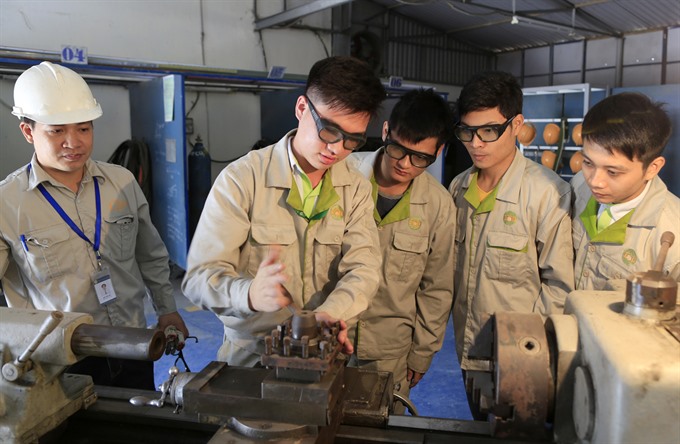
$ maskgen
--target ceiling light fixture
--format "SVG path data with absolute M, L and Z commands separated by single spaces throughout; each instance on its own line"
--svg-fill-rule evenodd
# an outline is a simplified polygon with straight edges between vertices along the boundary
M 536 28 L 551 31 L 555 31 L 567 33 L 569 35 L 575 35 L 573 28 L 539 20 L 527 17 L 520 16 L 514 15 L 510 23 L 514 25 L 518 25 Z
M 408 5 L 422 5 L 430 3 L 431 3 L 435 0 L 397 0 L 398 3 L 400 3 Z
M 575 17 L 576 9 L 572 9 L 572 24 L 571 28 L 558 24 L 522 16 L 516 15 L 515 0 L 513 0 L 512 9 L 513 14 L 510 23 L 512 25 L 518 25 L 536 28 L 548 31 L 554 31 L 566 33 L 568 36 L 572 37 L 577 36 L 574 29 L 575 23 Z

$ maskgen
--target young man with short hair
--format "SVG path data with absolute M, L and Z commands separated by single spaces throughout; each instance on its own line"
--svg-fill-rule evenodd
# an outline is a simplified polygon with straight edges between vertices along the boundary
M 476 75 L 463 87 L 458 102 L 460 121 L 455 130 L 456 135 L 470 153 L 474 166 L 454 178 L 449 188 L 457 210 L 457 225 L 455 239 L 456 262 L 453 319 L 458 358 L 466 375 L 474 371 L 489 371 L 490 346 L 492 342 L 491 329 L 484 326 L 489 315 L 498 311 L 549 314 L 562 312 L 566 295 L 573 289 L 573 253 L 571 240 L 570 199 L 570 186 L 551 170 L 524 157 L 516 145 L 516 137 L 524 121 L 522 113 L 523 93 L 517 81 L 512 75 L 502 72 L 487 72 Z
M 380 81 L 366 64 L 350 57 L 330 57 L 314 64 L 310 71 L 304 93 L 297 98 L 294 110 L 299 125 L 275 144 L 249 153 L 223 170 L 213 185 L 193 238 L 188 257 L 188 269 L 182 285 L 183 291 L 194 303 L 215 313 L 224 324 L 225 339 L 217 358 L 232 365 L 257 366 L 264 351 L 263 337 L 292 315 L 286 306 L 292 303 L 301 309 L 314 310 L 317 321 L 327 323 L 341 321 L 340 340 L 349 354 L 353 349 L 347 338 L 347 323 L 367 308 L 378 287 L 380 259 L 376 227 L 372 220 L 373 207 L 370 183 L 348 167 L 344 160 L 350 153 L 364 144 L 369 120 L 377 112 L 385 93 Z
M 368 310 L 361 314 L 355 333 L 355 352 L 349 364 L 371 370 L 393 372 L 396 390 L 407 399 L 411 388 L 417 385 L 427 371 L 434 355 L 441 348 L 452 303 L 453 279 L 453 237 L 455 230 L 455 213 L 451 197 L 443 186 L 425 170 L 435 161 L 452 135 L 454 121 L 449 106 L 442 97 L 431 90 L 411 90 L 399 100 L 382 129 L 383 147 L 376 151 L 352 154 L 348 159 L 373 184 L 373 200 L 376 206 L 373 217 L 378 228 L 383 259 L 380 287 Z M 400 413 L 404 410 L 400 403 L 396 411 Z
M 671 122 L 661 104 L 653 102 L 643 94 L 627 92 L 605 98 L 589 110 L 583 121 L 583 156 L 582 171 L 571 180 L 574 195 L 573 214 L 573 239 L 575 251 L 575 269 L 576 289 L 604 290 L 624 288 L 625 279 L 634 272 L 649 271 L 653 266 L 661 249 L 660 238 L 668 230 L 675 235 L 675 242 L 670 248 L 662 272 L 676 281 L 680 281 L 680 199 L 669 191 L 657 175 L 666 162 L 662 154 L 671 134 Z

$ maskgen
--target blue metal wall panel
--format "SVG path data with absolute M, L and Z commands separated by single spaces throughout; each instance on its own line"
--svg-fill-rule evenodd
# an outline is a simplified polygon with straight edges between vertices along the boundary
M 150 203 L 152 220 L 169 252 L 170 260 L 182 268 L 186 270 L 186 259 L 189 245 L 188 216 L 187 175 L 184 118 L 184 86 L 183 77 L 179 75 L 171 75 L 165 80 L 168 91 L 164 91 L 164 78 L 158 78 L 130 86 L 131 128 L 133 137 L 145 141 L 149 146 L 151 154 L 152 172 L 152 199 Z M 166 122 L 166 110 L 171 120 Z

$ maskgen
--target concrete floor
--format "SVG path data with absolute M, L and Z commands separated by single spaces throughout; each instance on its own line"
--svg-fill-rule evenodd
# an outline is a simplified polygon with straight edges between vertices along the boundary
M 411 399 L 421 416 L 461 419 L 472 419 L 465 395 L 460 368 L 457 361 L 451 320 L 449 320 L 444 344 L 441 351 L 434 358 L 430 369 L 422 380 L 411 392 Z M 196 337 L 198 341 L 188 340 L 183 354 L 190 370 L 196 372 L 215 359 L 217 351 L 222 342 L 223 331 L 221 323 L 213 313 L 202 310 L 195 306 L 183 296 L 179 288 L 181 279 L 177 278 L 173 280 L 177 306 L 192 336 Z M 168 369 L 175 364 L 175 357 L 166 355 L 155 363 L 155 379 L 157 385 L 167 379 Z M 155 319 L 150 304 L 147 304 L 147 322 L 154 325 Z M 180 370 L 184 370 L 181 362 L 177 364 Z

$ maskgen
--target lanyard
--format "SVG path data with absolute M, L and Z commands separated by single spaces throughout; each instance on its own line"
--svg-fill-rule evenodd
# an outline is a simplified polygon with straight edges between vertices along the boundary
M 101 255 L 99 250 L 100 246 L 101 228 L 101 202 L 99 185 L 97 179 L 93 177 L 94 187 L 95 187 L 96 209 L 95 236 L 94 243 L 90 240 L 68 215 L 41 183 L 36 186 L 42 194 L 60 216 L 78 236 L 87 242 L 93 247 L 98 263 L 100 270 L 101 268 Z

